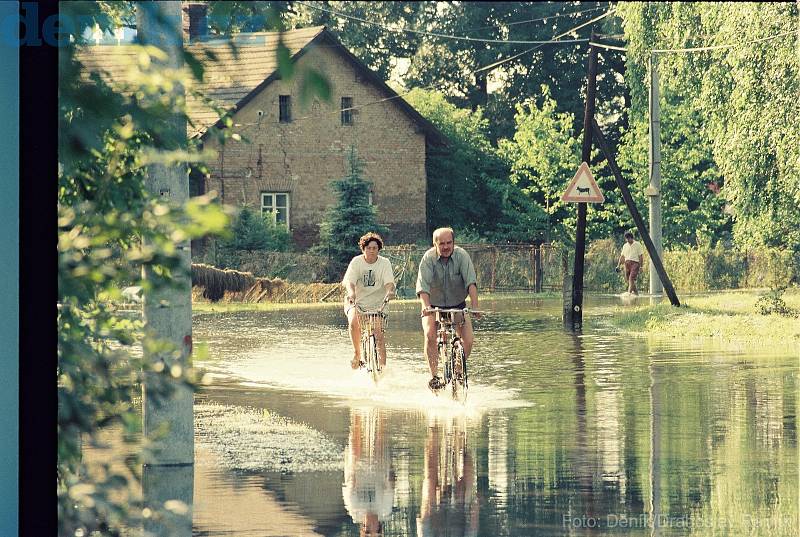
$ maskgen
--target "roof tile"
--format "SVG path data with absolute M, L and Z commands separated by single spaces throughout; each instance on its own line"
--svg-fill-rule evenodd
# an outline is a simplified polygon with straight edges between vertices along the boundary
M 276 54 L 279 33 L 275 32 L 257 32 L 237 36 L 233 39 L 212 39 L 187 43 L 184 48 L 203 64 L 205 71 L 203 79 L 198 88 L 205 96 L 213 100 L 218 107 L 227 110 L 232 108 L 277 69 Z M 116 85 L 125 80 L 129 71 L 137 62 L 139 47 L 130 45 L 94 45 L 79 48 L 76 57 L 84 66 L 87 80 L 90 73 L 97 73 L 109 84 Z M 218 113 L 199 99 L 187 94 L 187 112 L 192 124 L 188 128 L 189 136 L 198 136 L 219 120 Z M 324 25 L 283 32 L 283 41 L 293 56 L 307 45 L 325 29 Z M 207 53 L 217 56 L 215 61 Z M 235 52 L 231 44 L 236 46 Z

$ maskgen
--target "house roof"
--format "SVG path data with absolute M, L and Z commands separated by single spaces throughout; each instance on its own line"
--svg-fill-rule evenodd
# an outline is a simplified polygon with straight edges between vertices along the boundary
M 203 64 L 204 76 L 199 88 L 203 94 L 221 108 L 231 113 L 242 108 L 255 96 L 278 77 L 276 55 L 279 32 L 256 32 L 238 35 L 232 39 L 209 39 L 185 44 L 184 48 Z M 428 141 L 436 145 L 448 145 L 444 135 L 340 43 L 338 39 L 323 25 L 283 32 L 282 38 L 294 61 L 317 45 L 324 45 L 338 49 L 349 60 L 362 77 L 381 89 L 391 102 L 400 107 L 426 134 Z M 122 45 L 116 46 L 97 45 L 81 47 L 76 55 L 88 72 L 96 72 L 109 82 L 124 80 L 130 66 L 138 61 L 138 51 L 136 47 Z M 191 95 L 187 95 L 187 113 L 193 125 L 188 126 L 189 137 L 201 136 L 213 125 L 221 126 L 218 115 L 211 106 Z M 208 57 L 209 52 L 216 57 L 216 62 Z M 236 45 L 235 50 L 230 45 L 231 41 Z

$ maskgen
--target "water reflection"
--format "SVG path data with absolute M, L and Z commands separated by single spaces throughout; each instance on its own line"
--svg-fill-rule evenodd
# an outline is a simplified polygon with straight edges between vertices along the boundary
M 342 487 L 342 496 L 346 510 L 354 522 L 360 525 L 360 536 L 384 535 L 384 523 L 392 514 L 395 486 L 395 476 L 386 435 L 386 425 L 387 417 L 379 408 L 351 409 L 350 433 L 344 460 L 344 483 Z
M 451 536 L 473 536 L 478 534 L 479 507 L 475 461 L 475 448 L 467 442 L 467 430 L 465 417 L 438 418 L 434 417 L 428 427 L 424 448 L 424 465 L 420 512 L 416 522 L 417 535 L 421 537 L 446 535 Z
M 658 344 L 590 325 L 579 335 L 562 331 L 557 302 L 486 302 L 485 307 L 498 313 L 482 321 L 472 363 L 476 384 L 469 421 L 425 392 L 416 305 L 395 304 L 388 341 L 392 376 L 376 391 L 342 370 L 348 343 L 344 323 L 326 310 L 228 315 L 200 319 L 195 328 L 196 338 L 211 341 L 208 366 L 241 388 L 208 388 L 207 395 L 231 405 L 257 406 L 304 424 L 328 438 L 345 470 L 254 471 L 246 488 L 241 474 L 215 473 L 195 490 L 195 531 L 204 534 L 279 535 L 278 513 L 300 520 L 289 534 L 356 535 L 573 535 L 624 533 L 628 535 L 796 535 L 798 523 L 797 357 L 736 352 L 676 343 Z M 269 515 L 209 524 L 209 505 L 245 489 L 270 508 Z M 326 343 L 309 342 L 304 327 L 314 324 Z M 229 459 L 233 450 L 227 445 L 214 453 Z M 230 440 L 251 438 L 232 429 Z M 497 404 L 514 399 L 524 404 Z M 350 408 L 373 404 L 379 408 Z
M 144 536 L 163 536 L 188 537 L 192 535 L 192 516 L 194 481 L 194 465 L 158 466 L 144 464 L 142 472 L 142 489 L 145 508 L 149 515 L 144 520 Z

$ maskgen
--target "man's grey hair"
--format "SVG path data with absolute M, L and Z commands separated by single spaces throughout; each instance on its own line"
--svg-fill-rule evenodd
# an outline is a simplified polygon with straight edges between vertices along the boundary
M 441 235 L 442 233 L 447 232 L 451 233 L 453 240 L 455 240 L 455 234 L 453 229 L 449 227 L 442 227 L 435 230 L 434 230 L 432 238 L 433 239 L 433 243 L 436 244 L 437 240 Z

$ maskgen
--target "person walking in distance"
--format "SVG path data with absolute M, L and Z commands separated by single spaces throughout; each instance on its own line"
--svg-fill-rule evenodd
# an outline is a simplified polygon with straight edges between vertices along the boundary
M 628 286 L 627 292 L 638 296 L 638 291 L 636 285 L 637 278 L 643 262 L 643 256 L 644 250 L 641 244 L 637 241 L 635 241 L 631 232 L 626 232 L 624 236 L 626 242 L 623 246 L 617 267 L 624 266 L 624 271 L 625 280 Z

